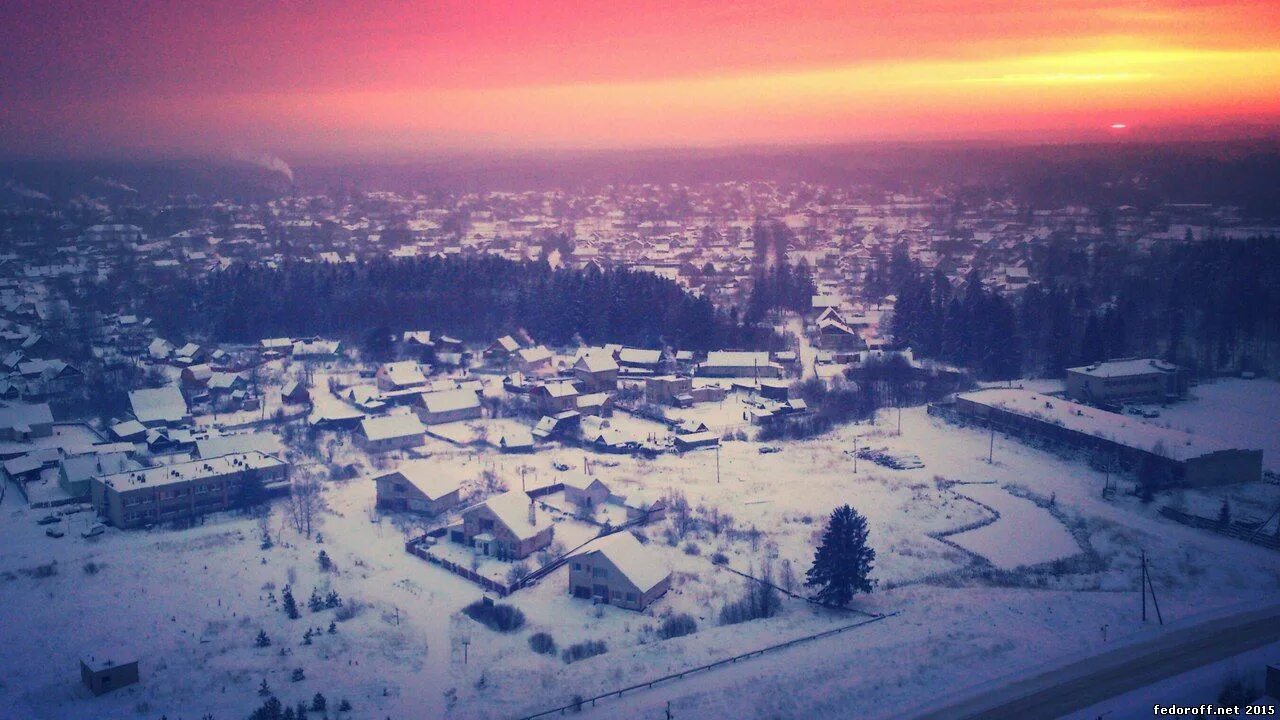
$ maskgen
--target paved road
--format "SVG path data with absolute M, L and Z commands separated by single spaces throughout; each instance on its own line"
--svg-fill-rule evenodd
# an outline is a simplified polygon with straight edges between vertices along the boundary
M 936 708 L 914 716 L 914 720 L 1050 720 L 1179 674 L 1280 640 L 1280 605 L 1239 614 L 1170 632 L 1160 638 L 1086 659 L 990 690 L 943 708 Z

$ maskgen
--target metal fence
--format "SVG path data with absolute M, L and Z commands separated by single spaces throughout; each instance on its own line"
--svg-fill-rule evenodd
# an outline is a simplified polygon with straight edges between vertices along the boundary
M 807 642 L 825 638 L 874 623 L 896 615 L 895 612 L 843 626 L 758 649 L 678 672 L 645 681 L 588 698 L 577 700 L 570 704 L 525 716 L 519 720 L 533 720 L 580 709 L 585 705 L 595 706 L 598 700 L 622 697 L 625 693 L 652 688 L 662 683 L 683 679 L 688 676 L 788 648 Z

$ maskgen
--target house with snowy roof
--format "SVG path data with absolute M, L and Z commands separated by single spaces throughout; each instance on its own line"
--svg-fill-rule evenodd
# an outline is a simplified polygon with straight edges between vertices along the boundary
M 568 581 L 570 595 L 575 597 L 614 605 L 622 608 L 641 611 L 668 591 L 672 573 L 655 551 L 644 546 L 630 532 L 622 531 L 592 541 L 570 555 Z
M 393 471 L 379 475 L 374 478 L 376 486 L 376 506 L 383 509 L 418 512 L 435 515 L 456 507 L 460 501 L 460 484 L 457 479 L 441 472 L 439 466 L 424 460 L 410 460 L 402 464 Z
M 366 418 L 361 421 L 357 439 L 363 448 L 371 452 L 383 452 L 420 446 L 423 442 L 426 428 L 415 414 L 408 413 Z
M 478 553 L 503 559 L 520 560 L 550 545 L 554 535 L 554 527 L 550 517 L 544 512 L 539 512 L 533 499 L 523 491 L 513 490 L 489 498 L 462 511 L 462 523 L 450 529 L 450 539 L 474 548 Z
M 430 425 L 476 419 L 480 418 L 482 411 L 479 396 L 475 391 L 467 388 L 458 388 L 424 393 L 419 396 L 419 402 L 414 408 L 423 423 Z

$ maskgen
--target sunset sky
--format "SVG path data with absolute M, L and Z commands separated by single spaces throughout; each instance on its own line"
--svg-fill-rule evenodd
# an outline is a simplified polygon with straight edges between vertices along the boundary
M 288 158 L 389 156 L 494 149 L 670 147 L 889 140 L 1060 140 L 1150 136 L 1173 127 L 1190 136 L 1228 128 L 1280 126 L 1280 1 L 1066 0 L 1046 4 L 1029 0 L 864 0 L 785 2 L 386 2 L 355 10 L 356 2 L 195 2 L 0 0 L 0 155 L 63 156 L 272 152 Z

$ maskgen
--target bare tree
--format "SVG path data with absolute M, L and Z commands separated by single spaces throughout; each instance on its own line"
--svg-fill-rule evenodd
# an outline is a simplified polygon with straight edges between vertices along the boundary
M 296 532 L 310 539 L 314 528 L 318 523 L 318 516 L 324 505 L 320 480 L 313 473 L 304 471 L 294 478 L 286 508 L 286 513 Z

